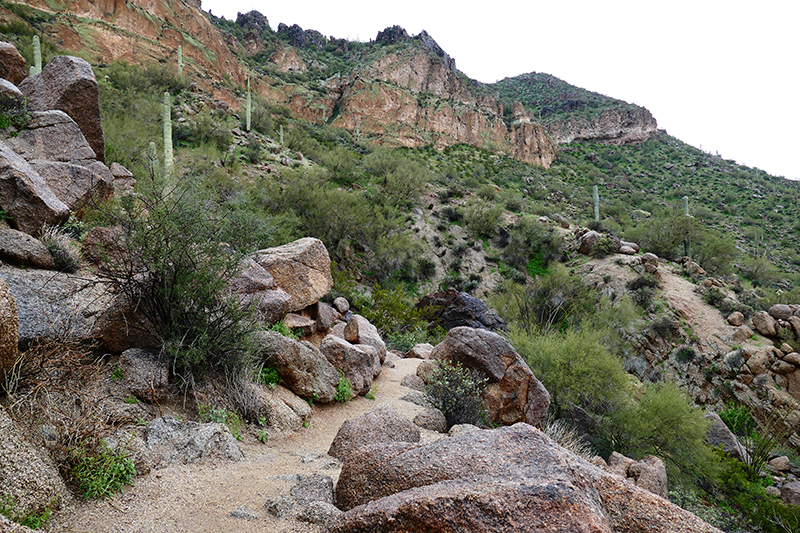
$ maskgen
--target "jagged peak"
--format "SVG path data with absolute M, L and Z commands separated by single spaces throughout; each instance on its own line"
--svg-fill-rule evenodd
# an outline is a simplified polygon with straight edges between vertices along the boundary
M 268 19 L 261 13 L 255 10 L 252 10 L 244 14 L 238 12 L 235 24 L 245 29 L 255 31 L 259 34 L 265 30 L 270 30 Z
M 434 39 L 424 29 L 415 37 L 422 42 L 423 46 L 441 58 L 442 58 L 448 68 L 454 72 L 457 72 L 455 59 L 448 55 Z
M 383 31 L 378 32 L 376 39 L 376 43 L 385 44 L 393 44 L 411 39 L 411 38 L 405 29 L 398 25 L 385 28 Z

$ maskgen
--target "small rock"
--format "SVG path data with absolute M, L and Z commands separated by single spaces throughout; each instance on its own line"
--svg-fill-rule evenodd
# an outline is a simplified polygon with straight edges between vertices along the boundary
M 736 311 L 727 316 L 727 320 L 730 325 L 738 327 L 743 325 L 744 321 L 744 315 L 740 312 Z
M 260 518 L 258 514 L 250 510 L 244 505 L 229 513 L 229 516 L 240 519 L 253 520 L 257 520 Z
M 334 307 L 342 314 L 346 314 L 349 310 L 349 303 L 347 299 L 343 297 L 336 297 L 333 302 Z
M 413 421 L 413 423 L 422 428 L 440 433 L 444 433 L 447 432 L 447 420 L 443 413 L 437 409 L 426 409 L 426 410 L 416 415 Z
M 422 407 L 428 408 L 432 408 L 433 406 L 427 396 L 421 392 L 417 391 L 411 391 L 399 399 L 418 405 Z
M 408 358 L 429 359 L 430 355 L 434 348 L 434 346 L 428 343 L 420 343 L 411 348 L 405 357 Z
M 425 388 L 425 384 L 423 380 L 418 376 L 413 374 L 405 375 L 401 381 L 400 385 L 417 391 L 424 392 Z
M 36 268 L 50 270 L 54 268 L 54 260 L 49 250 L 42 242 L 27 234 L 13 229 L 4 229 L 0 231 L 0 257 L 5 261 L 15 264 Z

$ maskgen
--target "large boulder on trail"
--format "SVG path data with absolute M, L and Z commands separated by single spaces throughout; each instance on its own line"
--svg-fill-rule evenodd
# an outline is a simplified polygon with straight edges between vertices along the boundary
M 606 472 L 562 448 L 537 429 L 522 423 L 493 430 L 477 430 L 425 444 L 396 442 L 358 447 L 345 457 L 335 492 L 336 505 L 347 512 L 329 528 L 330 533 L 433 531 L 540 533 L 546 531 L 611 533 L 671 532 L 676 533 L 721 533 L 717 529 L 668 501 L 617 476 Z
M 490 422 L 503 425 L 510 425 L 520 421 L 539 426 L 546 420 L 550 402 L 550 395 L 543 385 L 538 381 L 524 361 L 506 339 L 496 333 L 485 330 L 466 327 L 458 327 L 449 331 L 444 340 L 436 346 L 430 356 L 432 360 L 443 360 L 460 364 L 465 368 L 478 370 L 488 381 L 482 395 L 483 402 Z
M 339 380 L 339 375 L 336 369 L 316 347 L 307 341 L 297 341 L 273 331 L 261 331 L 256 334 L 256 341 L 261 355 L 261 359 L 265 366 L 274 366 L 281 377 L 283 385 L 296 394 L 306 399 L 326 403 L 333 401 L 336 391 L 336 386 Z
M 754 327 L 759 334 L 766 336 L 775 336 L 777 333 L 776 327 L 777 323 L 775 319 L 771 315 L 764 311 L 760 311 L 754 315 L 751 320 Z
M 372 346 L 377 352 L 379 356 L 381 365 L 385 360 L 387 352 L 386 346 L 379 333 L 377 328 L 361 315 L 354 314 L 347 323 L 344 330 L 344 339 L 351 343 Z
M 319 239 L 311 238 L 304 238 L 285 245 L 258 251 L 251 254 L 252 258 L 272 275 L 276 285 L 290 295 L 289 312 L 301 310 L 308 306 L 317 302 L 331 290 L 333 283 L 330 266 L 330 258 L 324 244 Z
M 352 397 L 369 392 L 374 378 L 381 373 L 380 355 L 372 346 L 360 344 L 353 344 L 335 335 L 327 335 L 320 344 L 320 351 L 325 357 L 352 385 Z
M 20 83 L 20 89 L 28 100 L 29 111 L 61 110 L 71 117 L 77 124 L 89 144 L 94 151 L 96 159 L 101 162 L 105 160 L 104 140 L 99 107 L 99 90 L 92 68 L 85 60 L 71 56 L 57 56 L 47 63 L 40 74 L 28 77 Z
M 414 443 L 421 441 L 419 427 L 406 417 L 402 415 L 387 404 L 378 404 L 375 408 L 364 414 L 348 419 L 339 429 L 329 449 L 328 454 L 339 459 L 343 460 L 350 456 L 361 446 L 399 442 Z

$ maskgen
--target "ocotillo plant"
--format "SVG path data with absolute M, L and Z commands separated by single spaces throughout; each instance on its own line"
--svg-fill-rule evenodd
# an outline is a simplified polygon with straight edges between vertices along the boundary
M 598 187 L 596 184 L 593 188 L 593 196 L 594 216 L 594 220 L 598 222 L 600 218 L 599 213 L 599 194 Z
M 691 257 L 691 241 L 687 238 L 684 242 L 684 255 L 687 257 Z M 689 207 L 688 200 L 689 200 L 688 196 L 684 196 L 683 199 L 684 216 L 689 217 Z
M 40 39 L 36 34 L 33 38 L 34 65 L 29 68 L 29 75 L 33 76 L 42 72 L 42 63 L 41 46 Z
M 182 75 L 183 68 L 184 64 L 183 63 L 182 46 L 180 45 L 178 46 L 177 59 L 177 68 L 178 76 L 181 77 Z
M 168 180 L 172 172 L 173 162 L 172 128 L 171 123 L 171 97 L 169 92 L 165 92 L 163 96 L 163 124 L 164 146 L 164 175 Z
M 248 72 L 247 81 L 247 88 L 246 111 L 246 131 L 250 132 L 251 128 L 251 111 L 252 101 L 250 83 L 250 76 Z

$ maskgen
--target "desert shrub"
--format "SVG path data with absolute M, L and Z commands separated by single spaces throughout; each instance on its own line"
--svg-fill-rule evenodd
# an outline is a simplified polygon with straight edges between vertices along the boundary
M 677 209 L 659 216 L 656 215 L 639 224 L 625 234 L 629 240 L 639 243 L 643 250 L 650 252 L 667 259 L 674 260 L 683 255 L 683 242 L 688 238 L 694 243 L 701 230 L 700 223 L 694 218 L 684 216 L 681 210 Z
M 776 266 L 771 263 L 766 257 L 747 257 L 739 263 L 739 271 L 742 276 L 752 282 L 754 286 L 761 287 L 768 287 L 780 277 L 780 273 Z
M 127 458 L 121 450 L 113 451 L 105 446 L 100 446 L 91 453 L 83 448 L 74 448 L 74 453 L 72 474 L 86 499 L 96 498 L 105 499 L 122 490 L 124 485 L 132 485 L 132 480 L 136 472 L 133 460 Z
M 481 237 L 491 238 L 496 234 L 500 227 L 501 219 L 503 212 L 503 207 L 490 202 L 482 201 L 474 201 L 469 204 L 465 210 L 464 219 L 468 230 Z
M 509 229 L 509 236 L 508 243 L 502 253 L 503 260 L 520 270 L 524 270 L 534 258 L 538 258 L 538 265 L 544 270 L 550 262 L 557 257 L 560 251 L 562 240 L 552 228 L 538 221 L 534 216 L 524 216 L 517 221 L 513 227 Z M 538 273 L 542 271 L 533 269 Z
M 35 530 L 39 529 L 45 525 L 49 519 L 52 513 L 51 507 L 53 507 L 58 503 L 56 498 L 43 510 L 39 512 L 31 512 L 20 514 L 13 511 L 16 504 L 15 500 L 12 496 L 0 494 L 0 516 L 3 516 L 10 520 L 18 523 L 28 528 Z
M 712 231 L 708 230 L 695 237 L 698 242 L 692 243 L 692 251 L 693 259 L 705 269 L 710 275 L 717 276 L 722 276 L 730 274 L 737 258 L 740 255 L 737 249 L 735 240 L 726 235 L 721 235 Z
M 175 372 L 213 370 L 244 371 L 250 360 L 251 310 L 243 308 L 235 298 L 227 293 L 227 283 L 238 272 L 241 254 L 248 250 L 247 237 L 229 225 L 224 207 L 190 184 L 164 193 L 155 179 L 139 189 L 138 200 L 126 209 L 106 214 L 110 224 L 124 227 L 127 252 L 118 260 L 109 259 L 97 273 L 116 288 L 117 293 L 126 297 L 151 324 L 150 331 L 161 343 L 163 352 L 169 357 Z
M 504 284 L 503 291 L 492 296 L 490 303 L 507 322 L 515 323 L 528 332 L 538 329 L 545 331 L 556 329 L 561 330 L 580 324 L 582 320 L 593 313 L 597 298 L 581 282 L 577 276 L 573 277 L 561 263 L 551 263 L 547 275 L 536 278 L 523 285 L 515 283 Z
M 702 293 L 702 297 L 705 302 L 714 307 L 719 307 L 725 298 L 725 294 L 717 287 L 709 287 L 703 289 Z
M 232 436 L 238 440 L 242 441 L 242 435 L 241 431 L 244 426 L 244 422 L 239 414 L 235 411 L 228 410 L 220 407 L 211 407 L 201 405 L 198 409 L 198 418 L 201 422 L 208 423 L 221 423 L 226 425 L 230 431 Z
M 56 270 L 67 273 L 75 273 L 80 267 L 80 263 L 81 257 L 79 248 L 73 241 L 68 232 L 59 226 L 53 226 L 45 225 L 42 229 L 40 239 L 47 247 L 53 257 Z
M 456 206 L 445 206 L 442 210 L 442 214 L 446 220 L 452 223 L 457 223 L 463 219 L 463 210 Z
M 657 278 L 651 274 L 646 274 L 627 283 L 626 287 L 633 302 L 640 307 L 645 310 L 649 309 L 653 298 L 656 294 L 659 283 Z
M 271 388 L 275 388 L 280 383 L 282 379 L 276 368 L 273 366 L 262 366 L 254 376 L 254 381 L 265 385 Z
M 181 146 L 185 145 L 198 147 L 204 144 L 214 145 L 221 151 L 226 151 L 233 140 L 233 137 L 228 126 L 217 117 L 212 117 L 209 112 L 200 112 L 184 122 L 177 122 L 172 125 L 173 139 L 176 146 Z
M 412 331 L 425 326 L 421 311 L 415 307 L 412 295 L 408 294 L 401 285 L 390 290 L 382 288 L 381 284 L 376 284 L 373 288 L 370 300 L 360 311 L 363 316 L 383 332 Z
M 595 454 L 591 447 L 581 435 L 565 420 L 550 418 L 542 429 L 542 432 L 561 446 L 573 453 L 580 456 L 589 461 Z
M 592 412 L 611 410 L 625 398 L 628 380 L 622 361 L 605 347 L 602 332 L 588 329 L 568 330 L 563 333 L 551 333 L 543 335 L 532 335 L 514 326 L 510 331 L 511 342 L 530 367 L 534 374 L 551 394 L 551 407 L 556 417 L 572 403 Z
M 480 198 L 484 200 L 489 201 L 495 200 L 498 194 L 498 190 L 494 185 L 490 184 L 485 184 L 479 188 L 476 194 Z
M 651 454 L 663 459 L 668 470 L 670 482 L 679 485 L 683 484 L 690 485 L 701 479 L 714 480 L 719 473 L 720 467 L 718 459 L 705 441 L 705 433 L 709 423 L 705 418 L 702 410 L 693 406 L 688 396 L 671 382 L 644 383 L 638 394 L 620 408 L 609 413 L 609 418 L 603 429 L 606 439 L 620 452 L 636 459 Z
M 614 240 L 610 236 L 606 235 L 601 235 L 597 243 L 591 252 L 591 255 L 596 258 L 603 258 L 616 252 L 616 244 Z
M 481 396 L 487 380 L 478 371 L 465 368 L 458 363 L 453 364 L 447 361 L 440 361 L 438 368 L 434 371 L 425 387 L 426 394 L 435 408 L 439 409 L 445 416 L 448 429 L 457 424 L 470 424 L 482 427 L 487 426 L 487 417 Z
M 675 357 L 677 361 L 684 364 L 690 362 L 695 358 L 696 354 L 695 350 L 688 346 L 681 346 L 675 353 Z
M 363 167 L 370 176 L 371 180 L 376 186 L 375 200 L 387 205 L 407 207 L 415 203 L 425 184 L 434 180 L 434 176 L 422 163 L 399 151 L 390 151 L 386 149 L 377 149 L 363 159 Z

